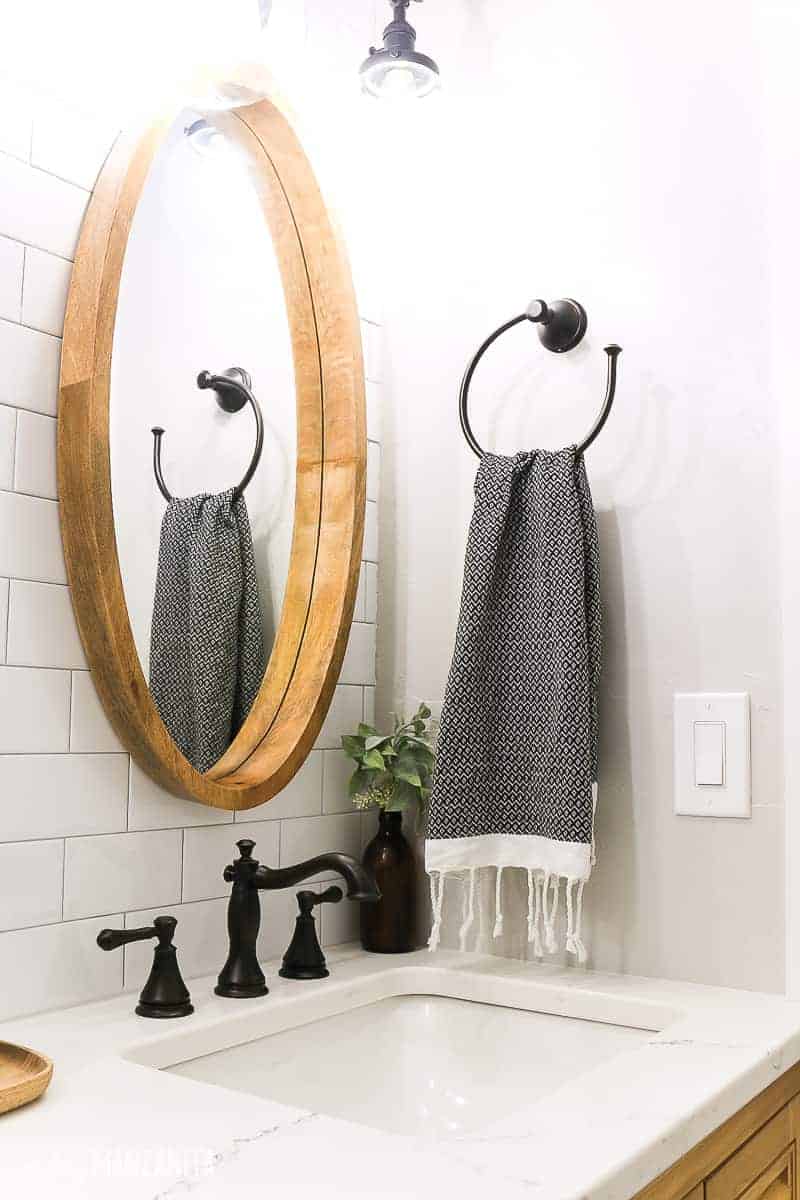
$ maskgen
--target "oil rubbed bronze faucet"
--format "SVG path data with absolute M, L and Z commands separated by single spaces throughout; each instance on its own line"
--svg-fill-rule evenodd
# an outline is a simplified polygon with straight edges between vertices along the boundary
M 249 839 L 241 839 L 236 843 L 241 856 L 223 870 L 223 879 L 233 884 L 228 909 L 229 954 L 215 989 L 217 995 L 233 998 L 253 998 L 268 994 L 265 978 L 258 961 L 256 947 L 260 923 L 260 899 L 258 893 L 262 890 L 278 890 L 293 886 L 323 871 L 336 872 L 346 882 L 346 898 L 360 902 L 377 902 L 380 897 L 374 878 L 355 858 L 338 852 L 327 853 L 289 867 L 274 869 L 261 865 L 252 856 L 256 843 Z

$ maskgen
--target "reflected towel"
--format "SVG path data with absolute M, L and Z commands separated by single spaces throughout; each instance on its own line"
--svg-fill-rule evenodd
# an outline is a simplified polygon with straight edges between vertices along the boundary
M 582 959 L 585 955 L 580 932 L 582 891 L 591 869 L 597 770 L 597 692 L 601 655 L 598 534 L 584 463 L 572 447 L 555 453 L 538 451 L 507 457 L 484 453 L 477 474 L 456 643 L 443 706 L 426 850 L 434 913 L 431 948 L 439 939 L 445 878 L 460 875 L 465 905 L 460 938 L 463 947 L 474 917 L 476 871 L 491 870 L 495 891 L 495 936 L 502 934 L 502 872 L 507 867 L 527 871 L 528 937 L 538 955 L 541 947 L 556 950 L 555 924 L 562 881 L 567 915 L 566 948 Z
M 234 488 L 220 494 L 171 499 L 162 521 L 150 647 L 150 689 L 161 718 L 180 750 L 199 772 L 207 771 L 223 754 L 245 720 L 261 684 L 265 667 L 265 652 L 251 531 L 244 497 L 233 502 Z

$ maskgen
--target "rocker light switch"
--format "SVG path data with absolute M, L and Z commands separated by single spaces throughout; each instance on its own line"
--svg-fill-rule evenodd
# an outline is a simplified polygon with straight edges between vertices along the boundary
M 725 734 L 725 723 L 720 721 L 695 721 L 693 725 L 694 739 L 694 782 L 697 787 L 724 785 Z
M 674 812 L 683 815 L 748 818 L 751 814 L 749 697 L 747 693 L 717 693 L 685 694 L 674 695 Z

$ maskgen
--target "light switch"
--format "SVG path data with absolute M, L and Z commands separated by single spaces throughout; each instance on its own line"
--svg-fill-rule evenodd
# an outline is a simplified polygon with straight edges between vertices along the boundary
M 693 725 L 694 739 L 694 774 L 696 786 L 722 786 L 724 782 L 725 722 L 695 721 Z
M 705 693 L 701 694 L 675 694 L 674 699 L 674 809 L 677 814 L 719 817 L 749 817 L 751 813 L 750 784 L 750 742 L 749 697 L 747 693 Z

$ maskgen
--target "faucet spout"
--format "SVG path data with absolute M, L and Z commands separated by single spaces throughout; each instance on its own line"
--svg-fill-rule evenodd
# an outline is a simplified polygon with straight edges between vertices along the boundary
M 329 852 L 289 867 L 274 869 L 260 864 L 253 876 L 254 886 L 260 890 L 276 890 L 290 887 L 322 872 L 334 872 L 342 877 L 347 886 L 346 897 L 351 900 L 361 902 L 376 902 L 381 898 L 373 875 L 352 856 L 337 852 Z

